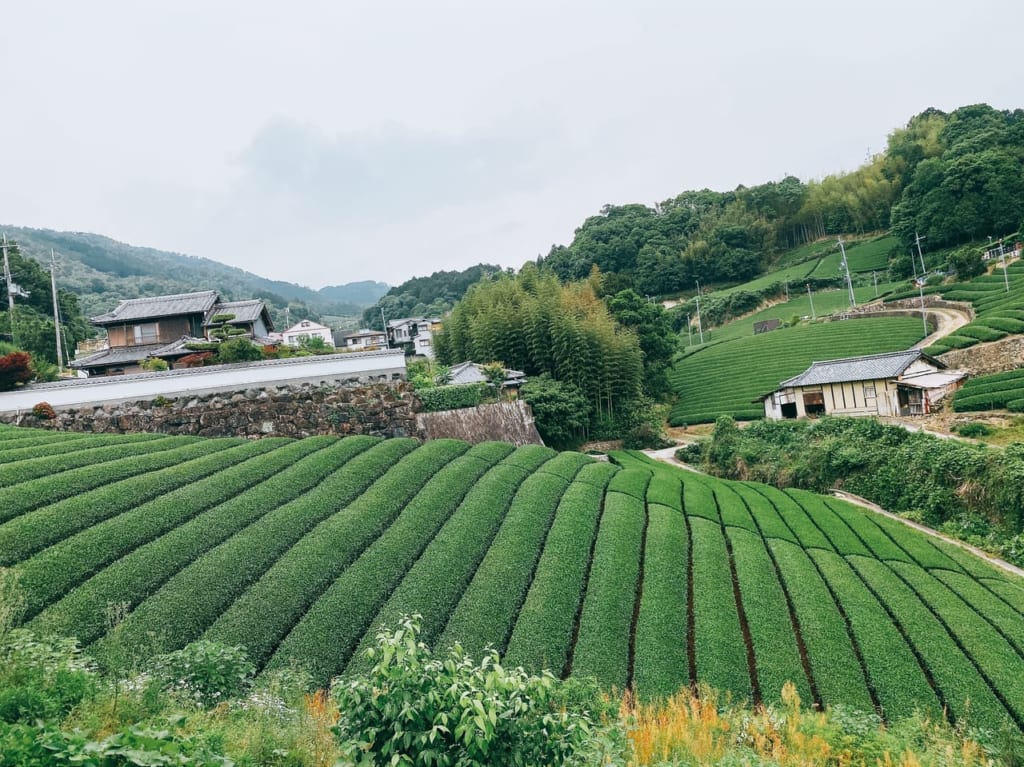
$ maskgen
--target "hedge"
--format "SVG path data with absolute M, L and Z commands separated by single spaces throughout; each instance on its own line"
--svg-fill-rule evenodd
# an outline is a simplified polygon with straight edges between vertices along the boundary
M 106 484 L 94 490 L 25 513 L 0 525 L 0 566 L 9 565 L 24 559 L 40 550 L 99 522 L 129 510 L 180 487 L 206 477 L 252 451 L 252 441 L 239 443 L 233 440 L 209 440 L 159 454 L 165 460 L 173 455 L 175 465 Z M 100 477 L 105 476 L 102 468 L 92 469 Z M 37 480 L 7 489 L 34 485 Z
M 512 446 L 499 443 L 486 443 L 474 447 L 436 472 L 404 509 L 392 525 L 349 567 L 332 584 L 301 618 L 276 649 L 268 664 L 269 669 L 295 665 L 310 673 L 318 682 L 327 683 L 331 677 L 342 670 L 376 613 L 440 528 L 453 514 L 477 480 L 513 450 Z
M 295 441 L 275 452 L 288 457 L 292 463 L 270 475 L 265 475 L 247 491 L 209 510 L 154 540 L 141 546 L 104 569 L 37 616 L 32 623 L 41 631 L 61 635 L 74 635 L 87 644 L 97 639 L 106 629 L 105 611 L 107 604 L 121 604 L 133 607 L 191 562 L 265 514 L 309 491 L 362 446 L 368 445 L 347 439 L 345 447 L 337 446 L 337 437 L 312 437 Z
M 857 659 L 845 623 L 828 589 L 806 551 L 794 544 L 780 540 L 770 540 L 768 544 L 773 553 L 783 580 L 783 585 L 792 602 L 815 682 L 823 703 L 828 704 L 842 703 L 855 709 L 871 712 L 873 704 L 863 671 Z
M 646 503 L 651 504 L 658 504 L 682 512 L 682 478 L 675 469 L 669 472 L 655 470 L 646 492 Z
M 740 625 L 726 546 L 720 525 L 698 517 L 689 519 L 692 551 L 694 637 L 697 680 L 708 684 L 720 690 L 730 692 L 739 699 L 751 699 L 751 685 L 744 638 Z
M 686 516 L 703 518 L 716 524 L 720 523 L 720 518 L 714 493 L 710 486 L 700 481 L 686 477 L 684 481 L 684 508 Z
M 211 467 L 215 474 L 203 477 L 188 470 L 188 463 L 180 467 L 181 480 L 171 489 L 154 499 L 90 527 L 53 545 L 18 565 L 24 582 L 26 616 L 32 616 L 105 566 L 151 540 L 183 524 L 195 516 L 242 493 L 268 475 L 287 468 L 297 451 L 284 450 L 294 441 L 280 438 L 260 440 L 212 456 Z
M 595 537 L 605 489 L 616 468 L 606 463 L 594 463 L 584 468 L 563 494 L 533 579 L 510 638 L 504 658 L 507 665 L 522 666 L 535 673 L 547 668 L 557 675 L 562 673 L 568 657 L 575 619 L 582 603 L 584 582 L 590 563 L 590 553 Z
M 787 601 L 772 560 L 760 535 L 738 527 L 727 528 L 727 535 L 731 544 L 742 601 L 747 618 L 756 661 L 756 670 L 761 694 L 764 700 L 779 700 L 784 683 L 793 682 L 802 700 L 809 703 L 813 700 L 808 678 L 803 668 Z
M 959 566 L 931 543 L 928 536 L 920 533 L 902 522 L 883 515 L 876 515 L 875 521 L 878 526 L 882 528 L 897 545 L 907 552 L 913 562 L 925 568 L 942 568 L 959 571 Z
M 965 720 L 972 726 L 1000 729 L 1008 719 L 1008 713 L 965 655 L 959 649 L 947 631 L 918 597 L 886 564 L 876 560 L 860 557 L 850 557 L 848 561 L 880 598 L 888 605 L 891 612 L 897 616 L 906 633 L 923 660 L 942 695 L 943 701 L 956 721 Z
M 458 643 L 473 657 L 480 657 L 489 646 L 503 655 L 519 610 L 526 595 L 537 562 L 560 499 L 569 483 L 563 478 L 542 471 L 526 479 L 520 488 L 495 538 L 450 618 L 437 644 L 442 648 Z
M 1009 604 L 976 580 L 964 574 L 942 570 L 935 570 L 930 573 L 942 582 L 965 602 L 973 607 L 1000 631 L 1004 637 L 1011 643 L 1018 654 L 1024 656 L 1024 635 L 1020 635 L 1020 624 L 1021 614 Z
M 714 491 L 714 495 L 721 517 L 722 524 L 728 527 L 734 527 L 743 529 L 759 534 L 759 531 L 743 500 L 730 483 L 721 482 Z
M 239 440 L 228 439 L 216 440 L 200 440 L 196 438 L 172 437 L 165 445 L 165 440 L 155 440 L 149 443 L 112 446 L 110 453 L 118 455 L 115 459 L 62 472 L 39 475 L 36 464 L 27 471 L 37 478 L 0 488 L 0 523 L 32 510 L 53 504 L 64 499 L 72 499 L 97 488 L 104 488 L 122 480 L 132 481 L 145 473 L 176 465 L 193 457 L 240 444 Z M 21 470 L 17 465 L 4 470 L 13 476 Z
M 624 691 L 628 683 L 630 634 L 635 603 L 640 559 L 646 516 L 643 501 L 633 496 L 609 490 L 605 497 L 605 507 L 601 520 L 580 621 L 578 637 L 573 653 L 572 675 L 595 678 L 603 688 Z
M 225 611 L 205 633 L 205 638 L 231 646 L 244 645 L 251 660 L 259 667 L 265 663 L 281 640 L 327 587 L 376 540 L 384 533 L 425 484 L 448 464 L 468 449 L 467 443 L 453 440 L 432 440 L 404 456 L 373 482 L 359 497 L 326 518 L 299 540 L 254 584 Z
M 0 487 L 40 476 L 54 473 L 54 463 L 78 453 L 94 451 L 98 448 L 133 442 L 137 443 L 150 442 L 160 439 L 168 439 L 165 435 L 151 434 L 120 435 L 116 434 L 81 434 L 66 444 L 56 441 L 50 441 L 30 446 L 5 448 L 0 441 L 0 463 L 5 464 L 5 472 L 0 478 Z M 24 468 L 29 459 L 44 458 L 38 465 L 37 471 L 42 472 L 33 475 Z M 19 473 L 14 472 L 16 462 Z M 85 459 L 84 465 L 90 461 Z
M 827 550 L 833 550 L 832 544 L 794 498 L 791 490 L 781 491 L 773 487 L 766 486 L 763 491 L 795 535 L 803 548 L 819 548 Z
M 828 505 L 858 536 L 866 545 L 874 557 L 884 560 L 897 560 L 911 562 L 912 560 L 909 554 L 895 543 L 890 536 L 875 523 L 874 516 L 847 503 L 829 500 Z
M 645 500 L 648 485 L 652 479 L 652 470 L 648 468 L 626 468 L 616 473 L 612 478 L 608 488 L 609 492 L 617 492 L 632 496 L 641 502 Z
M 813 520 L 826 536 L 834 549 L 843 556 L 851 554 L 868 555 L 870 552 L 846 523 L 832 511 L 821 496 L 804 490 L 791 489 L 786 492 L 801 506 L 809 518 Z
M 422 403 L 424 411 L 432 412 L 475 407 L 480 405 L 486 395 L 491 392 L 491 387 L 486 383 L 479 383 L 438 386 L 438 387 L 417 390 L 416 395 Z
M 687 583 L 688 539 L 685 519 L 676 509 L 653 503 L 648 505 L 649 522 L 646 540 L 642 595 L 636 628 L 635 643 L 634 683 L 638 695 L 645 699 L 669 697 L 687 685 L 689 680 L 687 629 Z
M 761 534 L 765 538 L 775 538 L 788 541 L 795 544 L 797 539 L 770 501 L 758 490 L 764 486 L 758 484 L 742 482 L 731 485 L 748 506 Z
M 358 449 L 358 454 L 343 463 L 310 492 L 268 513 L 196 560 L 168 581 L 154 595 L 143 601 L 119 627 L 119 634 L 127 643 L 136 644 L 151 641 L 156 652 L 178 648 L 197 638 L 249 585 L 254 582 L 285 552 L 323 519 L 352 502 L 385 470 L 414 449 L 418 443 L 410 439 L 379 440 L 368 437 L 350 437 L 339 443 L 339 449 Z
M 375 636 L 382 626 L 395 626 L 403 615 L 421 614 L 422 618 L 420 639 L 432 645 L 441 632 L 497 532 L 506 513 L 523 481 L 542 464 L 546 457 L 544 453 L 521 447 L 483 476 L 474 486 L 460 506 L 427 547 L 371 622 L 346 667 L 346 673 L 363 673 L 372 666 L 363 652 L 376 645 Z M 536 461 L 532 469 L 523 468 L 524 458 Z
M 886 719 L 892 721 L 910 717 L 918 710 L 935 717 L 941 716 L 942 708 L 936 695 L 911 649 L 889 615 L 845 559 L 832 552 L 817 550 L 809 553 L 842 606 L 867 668 L 867 673 Z
M 1013 646 L 981 615 L 947 586 L 922 568 L 895 562 L 891 567 L 917 595 L 942 621 L 961 646 L 969 649 L 969 655 L 990 680 L 997 680 L 993 685 L 1010 709 L 1018 726 L 1024 726 L 1024 662 Z

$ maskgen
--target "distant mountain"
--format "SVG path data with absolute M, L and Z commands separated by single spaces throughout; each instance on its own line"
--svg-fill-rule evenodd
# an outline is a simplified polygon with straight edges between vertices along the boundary
M 313 315 L 357 316 L 362 308 L 371 305 L 389 289 L 384 283 L 364 282 L 329 287 L 320 292 L 294 283 L 268 279 L 244 270 L 209 259 L 125 244 L 104 236 L 90 233 L 66 232 L 0 225 L 0 231 L 19 244 L 22 252 L 48 265 L 51 248 L 58 254 L 60 286 L 77 294 L 86 316 L 93 316 L 113 308 L 120 300 L 127 298 L 215 289 L 228 299 L 262 298 L 274 308 L 282 310 L 291 304 L 293 319 L 306 313 Z
M 390 286 L 383 282 L 371 281 L 361 281 L 334 286 L 327 286 L 317 291 L 324 300 L 366 306 L 372 305 L 390 290 Z

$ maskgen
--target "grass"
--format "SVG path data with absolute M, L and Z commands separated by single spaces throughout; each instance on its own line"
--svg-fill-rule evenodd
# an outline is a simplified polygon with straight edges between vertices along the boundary
M 691 682 L 713 684 L 735 700 L 779 702 L 784 687 L 807 701 L 901 718 L 920 710 L 938 716 L 945 706 L 958 721 L 995 731 L 1007 720 L 1024 729 L 1024 581 L 901 524 L 834 499 L 686 473 L 636 453 L 612 452 L 611 463 L 529 446 L 320 437 L 308 440 L 225 441 L 192 439 L 173 449 L 184 462 L 170 467 L 141 452 L 138 475 L 117 479 L 110 487 L 146 492 L 112 493 L 98 486 L 72 498 L 56 496 L 0 525 L 0 534 L 46 518 L 58 525 L 46 539 L 5 551 L 23 581 L 30 629 L 79 635 L 103 661 L 178 648 L 202 636 L 245 646 L 266 680 L 298 665 L 323 684 L 334 674 L 366 671 L 365 651 L 382 625 L 396 626 L 401 615 L 421 614 L 421 640 L 439 648 L 458 642 L 479 657 L 487 645 L 506 653 L 506 663 L 596 679 L 607 689 L 631 687 L 642 700 L 667 698 Z M 0 450 L 36 467 L 36 447 L 59 445 L 59 437 L 0 429 Z M 97 452 L 97 473 L 122 460 Z M 109 450 L 113 443 L 73 451 Z M 84 499 L 108 503 L 94 511 Z M 3 465 L 17 472 L 19 459 Z

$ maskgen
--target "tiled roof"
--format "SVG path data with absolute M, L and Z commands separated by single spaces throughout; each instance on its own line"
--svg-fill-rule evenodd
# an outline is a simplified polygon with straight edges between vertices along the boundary
M 70 368 L 85 368 L 101 366 L 132 364 L 138 363 L 166 345 L 162 344 L 148 344 L 132 346 L 109 348 L 70 362 Z
M 98 325 L 104 325 L 177 315 L 198 313 L 205 315 L 217 302 L 218 295 L 215 290 L 192 293 L 140 298 L 124 300 L 112 311 L 92 318 L 91 323 Z
M 235 318 L 229 324 L 254 322 L 259 319 L 264 310 L 264 301 L 257 299 L 251 299 L 242 301 L 220 302 L 214 305 L 211 313 L 211 317 L 219 314 L 234 314 Z
M 913 362 L 923 357 L 940 369 L 945 367 L 942 363 L 927 356 L 917 349 L 819 362 L 813 362 L 807 370 L 797 376 L 782 382 L 779 388 L 893 378 L 902 374 Z
M 185 335 L 175 341 L 161 346 L 150 352 L 150 356 L 159 357 L 191 354 L 194 350 L 186 348 L 188 344 L 210 343 L 204 338 L 198 338 Z

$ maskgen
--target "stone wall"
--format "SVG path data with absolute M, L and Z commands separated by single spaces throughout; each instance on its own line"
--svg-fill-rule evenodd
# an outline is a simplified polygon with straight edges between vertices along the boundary
M 1024 336 L 1009 337 L 990 343 L 980 344 L 963 349 L 951 350 L 939 356 L 940 360 L 950 368 L 967 370 L 973 375 L 984 375 L 1002 372 L 1024 367 Z
M 362 385 L 321 385 L 307 383 L 248 389 L 239 392 L 184 396 L 58 410 L 54 420 L 39 419 L 28 413 L 0 415 L 0 422 L 67 431 L 105 433 L 153 432 L 180 435 L 259 437 L 268 436 L 302 437 L 323 434 L 351 435 L 360 434 L 388 437 L 417 436 L 416 413 L 421 406 L 407 382 Z

